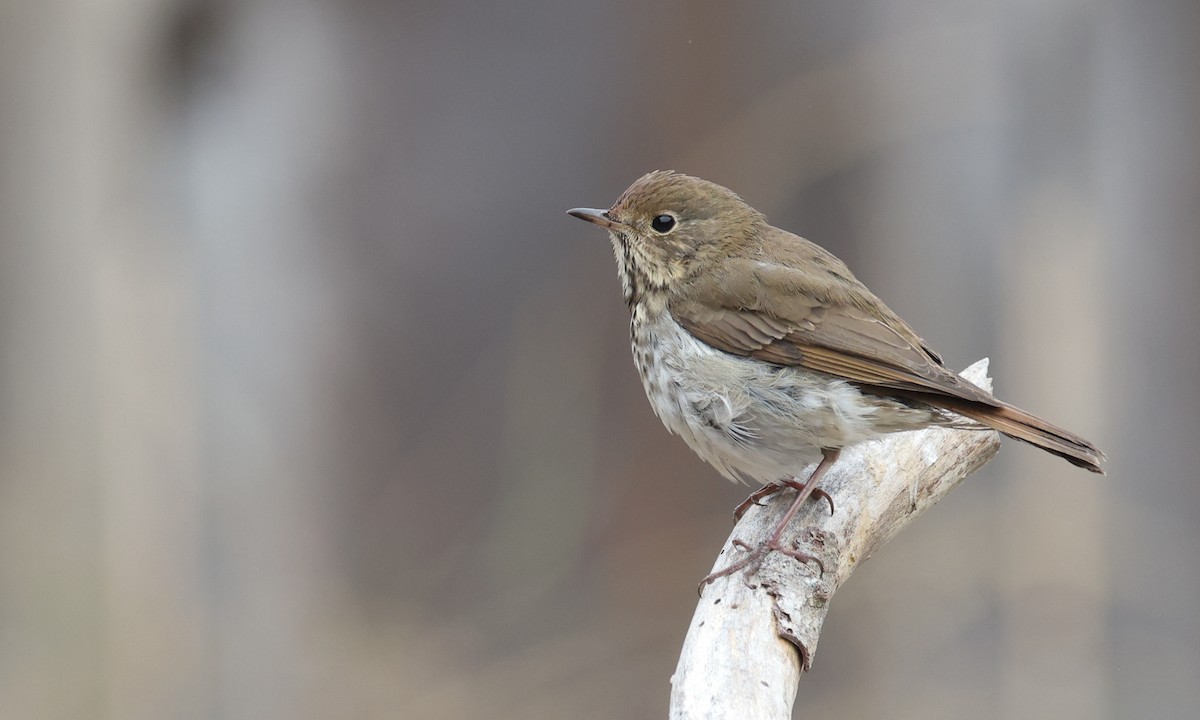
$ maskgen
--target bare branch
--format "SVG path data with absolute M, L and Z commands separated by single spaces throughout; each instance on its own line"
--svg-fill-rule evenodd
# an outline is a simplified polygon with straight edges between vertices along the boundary
M 827 504 L 816 499 L 792 522 L 795 547 L 820 558 L 825 569 L 821 575 L 815 563 L 803 564 L 780 553 L 770 553 L 750 586 L 740 572 L 706 586 L 690 627 L 672 683 L 670 715 L 671 719 L 730 718 L 790 718 L 800 673 L 810 667 L 830 599 L 858 565 L 903 528 L 996 454 L 1000 441 L 995 431 L 934 428 L 895 435 L 845 450 L 820 484 L 834 499 L 836 510 L 831 516 Z M 724 567 L 741 551 L 731 544 L 736 537 L 755 545 L 766 539 L 790 501 L 790 493 L 780 493 L 764 507 L 753 507 L 737 524 L 718 557 L 713 570 Z M 986 358 L 964 371 L 965 378 L 990 391 Z

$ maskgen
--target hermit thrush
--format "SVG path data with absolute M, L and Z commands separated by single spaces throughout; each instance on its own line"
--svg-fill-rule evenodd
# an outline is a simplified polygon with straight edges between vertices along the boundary
M 681 174 L 659 171 L 645 175 L 630 186 L 609 210 L 572 209 L 569 214 L 608 229 L 626 302 L 630 309 L 633 355 L 646 392 L 656 414 L 700 456 L 730 480 L 767 484 L 753 499 L 790 486 L 799 492 L 768 541 L 705 581 L 746 568 L 753 570 L 772 549 L 804 560 L 810 557 L 782 545 L 779 538 L 798 508 L 809 497 L 842 448 L 888 433 L 971 421 L 1032 444 L 1098 474 L 1103 454 L 1089 441 L 1001 401 L 952 372 L 923 340 L 849 271 L 843 262 L 816 244 L 768 224 L 764 216 L 723 186 Z M 796 479 L 813 463 L 817 463 L 802 484 Z

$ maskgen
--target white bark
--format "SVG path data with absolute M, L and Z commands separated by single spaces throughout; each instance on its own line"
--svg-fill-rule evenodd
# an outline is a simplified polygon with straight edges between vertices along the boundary
M 846 449 L 819 485 L 832 496 L 837 510 L 831 515 L 826 502 L 814 498 L 794 519 L 788 536 L 798 549 L 822 559 L 823 573 L 815 563 L 803 564 L 778 552 L 769 554 L 758 573 L 748 578 L 740 571 L 706 586 L 690 626 L 672 683 L 670 718 L 679 719 L 753 718 L 758 719 L 790 718 L 801 671 L 810 667 L 829 601 L 858 565 L 903 528 L 996 454 L 1001 440 L 995 431 L 934 428 L 891 435 L 878 441 Z M 737 524 L 715 562 L 714 571 L 729 565 L 742 551 L 731 544 L 736 537 L 754 546 L 766 539 L 794 496 L 789 490 L 772 497 L 764 507 L 752 507 Z M 986 358 L 961 373 L 965 378 L 990 391 Z

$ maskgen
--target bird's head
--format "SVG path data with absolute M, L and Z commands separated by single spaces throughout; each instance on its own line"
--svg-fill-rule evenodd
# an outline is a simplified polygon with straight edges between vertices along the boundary
M 728 257 L 753 244 L 766 223 L 764 217 L 727 188 L 702 179 L 669 171 L 654 171 L 635 181 L 608 210 L 578 208 L 567 211 L 571 215 L 609 230 L 627 303 L 633 303 L 646 293 L 667 292 L 721 258 Z

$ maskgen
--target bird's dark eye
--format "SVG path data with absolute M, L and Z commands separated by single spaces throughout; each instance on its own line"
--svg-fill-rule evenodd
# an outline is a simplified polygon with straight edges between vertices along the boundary
M 664 234 L 668 232 L 674 228 L 676 221 L 673 216 L 666 214 L 661 214 L 652 220 L 651 226 L 654 231 Z

